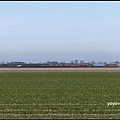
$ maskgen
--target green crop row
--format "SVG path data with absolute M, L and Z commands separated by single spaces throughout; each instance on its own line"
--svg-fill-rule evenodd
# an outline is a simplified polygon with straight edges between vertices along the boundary
M 120 103 L 120 73 L 107 73 L 103 72 L 99 73 L 95 72 L 95 73 L 70 72 L 66 73 L 60 72 L 51 73 L 53 72 L 47 73 L 48 72 L 44 73 L 0 73 L 0 118 L 120 118 L 120 106 L 119 104 L 113 105 L 108 105 L 109 102 L 114 102 Z

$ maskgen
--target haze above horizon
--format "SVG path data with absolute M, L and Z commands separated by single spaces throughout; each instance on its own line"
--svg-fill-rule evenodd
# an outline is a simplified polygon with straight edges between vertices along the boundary
M 63 61 L 68 62 L 75 59 L 87 61 L 107 61 L 105 62 L 114 61 L 120 61 L 120 55 L 119 57 L 120 49 L 119 45 L 120 43 L 120 37 L 119 33 L 120 29 L 120 2 L 79 2 L 81 1 L 75 2 L 44 2 L 39 2 L 41 1 L 35 2 L 19 2 L 0 2 L 0 57 L 0 61 L 14 61 L 35 62 L 58 61 Z

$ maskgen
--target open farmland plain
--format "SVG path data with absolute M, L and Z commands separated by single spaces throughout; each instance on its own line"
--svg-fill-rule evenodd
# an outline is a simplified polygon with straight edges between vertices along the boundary
M 95 72 L 81 72 L 77 71 L 73 72 L 72 71 L 63 72 L 65 71 L 60 72 L 46 71 L 39 72 L 25 71 L 21 68 L 17 71 L 17 67 L 16 69 L 11 69 L 16 71 L 1 71 L 0 76 L 0 118 L 43 118 L 41 119 L 48 118 L 120 118 L 120 72 L 113 72 L 109 71 L 109 72 L 104 71 L 104 72 L 99 71 Z M 117 104 L 108 104 L 111 102 Z

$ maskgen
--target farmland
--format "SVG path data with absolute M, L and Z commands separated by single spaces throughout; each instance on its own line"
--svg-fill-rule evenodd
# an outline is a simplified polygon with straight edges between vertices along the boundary
M 120 118 L 120 105 L 109 105 L 108 107 L 108 103 L 112 102 L 116 102 L 120 103 L 120 73 L 118 72 L 15 72 L 8 72 L 2 73 L 0 73 L 0 118 Z

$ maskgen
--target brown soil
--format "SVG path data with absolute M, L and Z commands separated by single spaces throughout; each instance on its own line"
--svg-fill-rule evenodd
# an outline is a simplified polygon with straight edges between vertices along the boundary
M 21 68 L 0 68 L 0 72 L 120 72 L 120 67 L 58 67 L 60 68 L 56 67 L 39 67 L 37 68 L 33 67 L 35 68 L 29 67 L 25 68 L 19 67 Z

